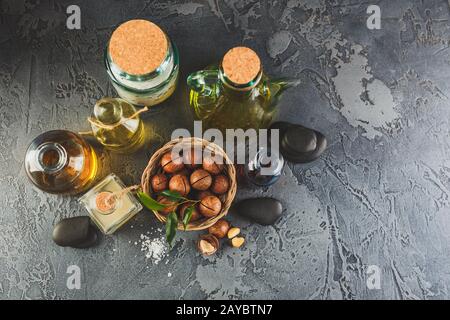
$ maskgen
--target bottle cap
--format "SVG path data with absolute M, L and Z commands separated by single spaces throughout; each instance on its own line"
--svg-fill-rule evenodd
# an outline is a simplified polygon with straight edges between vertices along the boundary
M 261 69 L 261 64 L 260 59 L 256 53 L 251 49 L 247 47 L 234 47 L 227 52 L 224 57 L 222 61 L 222 68 L 225 76 L 229 80 L 235 84 L 240 85 L 244 85 L 249 83 L 254 80 L 259 76 Z
M 155 24 L 146 20 L 137 19 L 125 22 L 116 28 L 111 37 L 109 44 L 109 54 L 113 62 L 123 71 L 132 75 L 142 75 L 150 73 L 156 70 L 162 63 L 167 56 L 168 46 L 168 41 L 163 31 Z

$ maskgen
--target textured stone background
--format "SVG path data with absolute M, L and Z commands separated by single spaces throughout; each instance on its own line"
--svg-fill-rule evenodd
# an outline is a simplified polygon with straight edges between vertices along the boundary
M 410 1 L 294 1 L 111 1 L 1 0 L 0 8 L 0 298 L 6 299 L 203 298 L 259 298 L 352 299 L 356 298 L 437 299 L 449 298 L 450 272 L 450 199 L 449 95 L 450 91 L 449 2 L 436 0 Z M 240 198 L 262 195 L 278 197 L 286 207 L 283 219 L 275 227 L 262 227 L 240 220 L 231 214 L 231 220 L 242 227 L 248 241 L 243 250 L 226 248 L 214 257 L 204 259 L 194 249 L 195 234 L 179 234 L 175 248 L 158 263 L 141 251 L 140 235 L 144 233 L 151 239 L 160 239 L 164 234 L 152 215 L 145 210 L 113 236 L 104 237 L 97 247 L 85 251 L 58 247 L 51 240 L 52 226 L 62 218 L 85 214 L 74 198 L 47 195 L 31 187 L 24 173 L 23 159 L 27 144 L 37 135 L 50 129 L 65 128 L 76 131 L 89 129 L 86 120 L 97 98 L 115 95 L 102 65 L 102 53 L 110 33 L 119 22 L 138 17 L 151 19 L 162 27 L 178 45 L 181 56 L 181 80 L 178 90 L 168 101 L 144 117 L 150 134 L 154 131 L 167 141 L 173 128 L 192 126 L 185 83 L 187 74 L 218 60 L 229 47 L 241 44 L 254 48 L 260 55 L 267 73 L 301 78 L 302 83 L 285 94 L 280 106 L 279 118 L 293 120 L 324 132 L 329 137 L 329 147 L 323 158 L 309 165 L 288 165 L 279 183 L 265 191 L 240 187 Z M 152 134 L 146 150 L 134 156 L 104 155 L 110 161 L 108 166 L 129 184 L 137 183 L 148 158 L 162 139 Z M 82 31 L 65 29 L 66 6 L 78 3 L 82 13 Z M 377 3 L 382 9 L 382 30 L 366 29 L 366 7 Z M 78 264 L 82 271 L 82 290 L 66 289 L 67 266 Z M 367 290 L 367 265 L 378 265 L 381 270 L 381 290 Z M 305 67 L 314 70 L 300 73 Z

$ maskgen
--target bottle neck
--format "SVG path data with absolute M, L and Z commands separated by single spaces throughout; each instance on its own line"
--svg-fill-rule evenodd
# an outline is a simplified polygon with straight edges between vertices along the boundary
M 115 98 L 105 98 L 98 100 L 94 107 L 94 115 L 97 120 L 103 124 L 110 125 L 115 124 L 122 120 L 123 114 L 123 109 L 119 100 Z
M 238 97 L 246 97 L 251 96 L 254 91 L 260 82 L 262 78 L 262 72 L 260 71 L 256 77 L 251 81 L 245 84 L 236 84 L 231 81 L 225 74 L 221 66 L 219 70 L 219 79 L 222 85 L 223 90 L 226 94 Z
M 68 159 L 67 151 L 65 150 L 63 146 L 58 143 L 49 142 L 43 144 L 38 147 L 36 154 L 36 162 L 38 166 L 43 172 L 50 173 L 55 173 L 60 171 L 67 165 Z

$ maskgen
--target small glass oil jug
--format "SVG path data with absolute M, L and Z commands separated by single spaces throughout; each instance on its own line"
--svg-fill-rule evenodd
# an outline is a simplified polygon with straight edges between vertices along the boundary
M 97 140 L 108 149 L 120 153 L 131 153 L 138 150 L 144 144 L 144 128 L 143 123 L 139 116 L 139 113 L 133 105 L 120 98 L 102 98 L 95 104 L 93 114 L 89 119 L 93 133 Z
M 223 132 L 227 129 L 233 129 L 240 128 L 245 130 L 251 128 L 258 129 L 267 128 L 270 124 L 276 111 L 276 107 L 280 94 L 292 84 L 290 80 L 278 80 L 270 79 L 263 73 L 259 57 L 252 49 L 245 47 L 234 47 L 227 52 L 219 65 L 215 65 L 189 75 L 187 83 L 190 88 L 190 106 L 197 120 L 202 120 L 204 129 L 217 128 Z

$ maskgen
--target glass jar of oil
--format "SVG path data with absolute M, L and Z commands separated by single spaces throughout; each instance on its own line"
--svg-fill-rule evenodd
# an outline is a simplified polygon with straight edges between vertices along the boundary
M 93 148 L 80 136 L 72 132 L 64 130 L 54 130 L 42 134 L 35 138 L 28 147 L 25 158 L 25 170 L 29 178 L 33 184 L 42 190 L 50 193 L 61 194 L 78 194 L 88 189 L 94 181 L 99 170 L 99 165 L 97 156 Z
M 93 116 L 90 119 L 91 126 L 95 137 L 100 143 L 110 150 L 121 153 L 131 153 L 137 151 L 143 145 L 144 139 L 144 128 L 143 123 L 138 114 L 136 109 L 133 105 L 122 99 L 118 98 L 103 98 L 95 104 Z
M 187 83 L 190 88 L 190 105 L 196 119 L 202 120 L 204 129 L 216 128 L 225 133 L 225 129 L 261 129 L 269 126 L 277 110 L 277 104 L 280 94 L 287 88 L 292 85 L 293 81 L 285 79 L 271 79 L 263 72 L 259 57 L 252 49 L 245 47 L 236 47 L 229 50 L 224 56 L 220 64 L 211 66 L 189 75 Z

